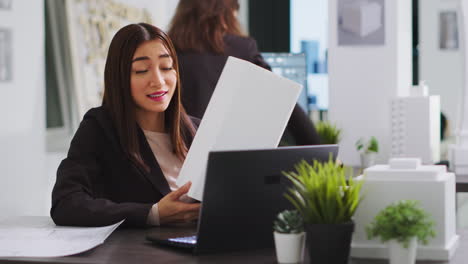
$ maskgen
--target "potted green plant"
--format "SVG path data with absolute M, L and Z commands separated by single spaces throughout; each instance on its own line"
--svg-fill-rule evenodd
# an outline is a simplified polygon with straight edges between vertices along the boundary
M 383 242 L 388 242 L 389 250 L 389 258 L 391 264 L 406 264 L 415 263 L 417 243 L 417 241 L 427 245 L 429 238 L 435 237 L 434 224 L 430 217 L 419 205 L 417 201 L 413 200 L 401 200 L 390 205 L 378 213 L 370 224 L 365 228 L 369 239 L 378 237 Z
M 356 147 L 358 151 L 359 153 L 360 151 L 361 164 L 362 168 L 366 168 L 371 166 L 375 164 L 375 158 L 377 154 L 379 151 L 379 146 L 378 141 L 376 137 L 372 136 L 369 140 L 365 140 L 361 137 L 356 143 Z
M 302 261 L 305 244 L 305 235 L 302 215 L 296 210 L 284 210 L 278 214 L 273 226 L 274 232 L 274 237 L 277 259 L 279 263 L 297 263 Z
M 283 173 L 292 183 L 285 196 L 303 216 L 307 235 L 307 246 L 311 263 L 317 263 L 344 264 L 348 262 L 351 240 L 354 229 L 354 223 L 352 218 L 361 200 L 360 192 L 363 181 L 355 181 L 352 176 L 347 179 L 344 167 L 336 163 L 331 159 L 327 162 L 321 163 L 315 160 L 311 164 L 305 161 L 299 162 L 295 167 L 295 171 Z
M 319 136 L 322 144 L 338 144 L 340 140 L 341 134 L 341 129 L 337 128 L 337 126 L 330 123 L 331 122 L 321 121 L 323 122 L 318 122 L 316 125 L 316 129 Z

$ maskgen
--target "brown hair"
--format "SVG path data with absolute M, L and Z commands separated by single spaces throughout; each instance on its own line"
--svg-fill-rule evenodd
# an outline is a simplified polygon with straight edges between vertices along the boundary
M 238 20 L 233 12 L 239 10 L 239 5 L 238 0 L 180 0 L 177 7 L 175 14 L 171 22 L 168 33 L 173 41 L 176 48 L 180 51 L 190 51 L 201 52 L 208 51 L 220 54 L 224 52 L 224 43 L 223 38 L 226 33 L 243 36 Z
M 174 153 L 180 158 L 184 159 L 188 150 L 186 143 L 188 137 L 194 135 L 194 128 L 192 123 L 185 111 L 181 103 L 181 97 L 178 62 L 174 46 L 168 36 L 161 29 L 145 23 L 127 25 L 118 31 L 113 38 L 110 45 L 104 71 L 104 91 L 103 106 L 108 110 L 116 128 L 120 143 L 130 160 L 134 162 L 145 170 L 149 169 L 142 158 L 138 138 L 138 127 L 135 114 L 135 104 L 131 96 L 130 87 L 130 81 L 132 61 L 135 51 L 142 43 L 152 40 L 161 40 L 172 59 L 174 68 L 177 75 L 177 81 L 175 91 L 170 103 L 165 112 L 165 126 L 170 135 Z

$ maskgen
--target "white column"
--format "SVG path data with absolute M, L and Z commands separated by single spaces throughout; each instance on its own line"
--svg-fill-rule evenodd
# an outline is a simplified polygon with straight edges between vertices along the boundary
M 460 35 L 463 58 L 463 75 L 462 96 L 460 97 L 459 118 L 456 130 L 457 144 L 450 146 L 449 157 L 451 170 L 458 174 L 468 175 L 468 75 L 467 77 L 468 71 L 468 40 L 467 36 L 468 32 L 468 0 L 460 0 L 460 11 L 459 13 L 461 18 L 460 29 Z
M 391 148 L 391 100 L 397 96 L 407 96 L 412 80 L 412 22 L 411 18 L 412 2 L 407 0 L 383 0 L 384 5 L 383 18 L 385 30 L 385 40 L 383 45 L 343 46 L 338 46 L 338 1 L 351 2 L 348 0 L 329 0 L 329 119 L 344 130 L 340 144 L 340 158 L 346 165 L 359 165 L 359 156 L 355 147 L 355 142 L 361 137 L 376 136 L 380 144 L 380 152 L 377 159 L 378 162 L 387 161 L 390 156 Z
M 456 12 L 459 8 L 459 1 L 429 0 L 419 0 L 419 79 L 426 81 L 431 95 L 440 95 L 441 101 L 441 110 L 447 117 L 449 124 L 449 131 L 454 132 L 457 128 L 459 117 L 459 108 L 463 85 L 463 81 L 462 52 L 463 48 L 460 39 L 458 48 L 445 48 L 441 49 L 440 44 L 441 33 L 440 30 L 441 25 L 440 16 L 447 12 Z
M 464 82 L 461 97 L 461 104 L 459 108 L 461 112 L 460 111 L 459 123 L 457 128 L 460 144 L 468 148 L 468 53 L 468 36 L 467 38 L 468 30 L 468 0 L 461 0 L 462 6 L 462 19 L 463 23 L 461 32 L 462 36 L 461 38 L 462 42 L 462 51 L 464 60 L 463 63 L 464 68 L 463 69 L 464 74 L 463 75 Z

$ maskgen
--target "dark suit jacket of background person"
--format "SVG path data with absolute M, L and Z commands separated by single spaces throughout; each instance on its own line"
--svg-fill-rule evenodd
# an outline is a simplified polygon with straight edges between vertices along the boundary
M 253 38 L 231 35 L 227 34 L 224 38 L 225 48 L 225 53 L 221 55 L 207 52 L 202 53 L 177 51 L 178 56 L 182 89 L 182 102 L 188 114 L 198 118 L 202 118 L 228 57 L 231 56 L 246 60 L 266 69 L 271 70 L 270 66 L 266 63 L 258 51 L 256 42 Z M 296 104 L 289 121 L 286 130 L 293 136 L 296 145 L 311 145 L 320 144 L 320 140 L 312 123 L 300 106 Z
M 67 157 L 62 161 L 58 169 L 56 182 L 52 192 L 52 205 L 50 213 L 52 218 L 57 225 L 86 226 L 98 226 L 109 225 L 125 219 L 124 226 L 142 227 L 146 225 L 147 217 L 152 206 L 164 196 L 170 192 L 169 186 L 142 131 L 138 129 L 138 134 L 142 157 L 150 168 L 149 173 L 138 167 L 126 157 L 118 140 L 116 131 L 108 113 L 104 107 L 99 107 L 90 110 L 86 113 L 71 143 Z M 185 142 L 190 145 L 193 138 L 187 135 Z M 199 123 L 199 119 L 192 118 L 195 128 Z

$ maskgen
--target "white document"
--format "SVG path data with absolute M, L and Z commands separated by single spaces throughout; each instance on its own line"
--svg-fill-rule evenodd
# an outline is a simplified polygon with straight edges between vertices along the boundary
M 192 185 L 188 194 L 192 198 L 202 201 L 208 156 L 210 151 L 221 150 L 239 150 L 267 148 L 273 148 L 277 147 L 303 86 L 284 78 L 244 60 L 229 57 L 218 82 L 179 175 L 176 185 L 181 186 L 191 180 Z
M 110 226 L 98 227 L 70 227 L 56 226 L 50 217 L 30 216 L 25 216 L 7 219 L 0 222 L 0 257 L 55 257 L 71 255 L 83 252 L 93 248 L 103 243 L 104 241 L 123 221 Z

